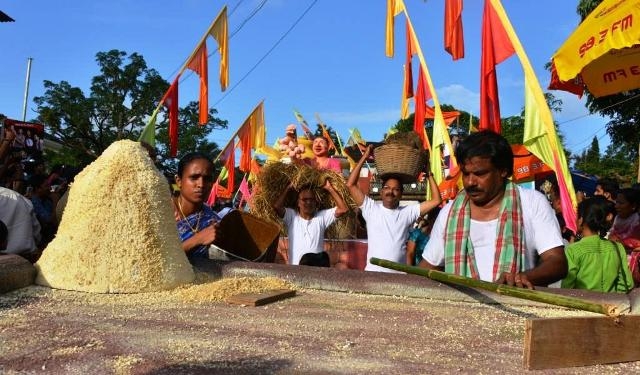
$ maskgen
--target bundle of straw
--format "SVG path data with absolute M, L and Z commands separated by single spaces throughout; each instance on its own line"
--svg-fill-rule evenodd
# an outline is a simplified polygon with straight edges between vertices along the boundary
M 282 221 L 273 210 L 272 203 L 276 201 L 282 192 L 286 190 L 291 183 L 296 191 L 289 191 L 285 200 L 285 206 L 297 210 L 297 192 L 304 188 L 311 188 L 315 193 L 318 203 L 318 210 L 327 209 L 335 206 L 335 204 L 327 191 L 322 188 L 327 178 L 338 194 L 351 209 L 357 207 L 350 194 L 342 175 L 330 170 L 321 170 L 302 164 L 287 164 L 280 162 L 273 162 L 264 166 L 259 174 L 256 182 L 251 204 L 251 213 L 263 219 L 280 225 L 284 232 Z M 350 228 L 354 228 L 355 215 L 351 212 L 343 216 L 331 227 L 325 233 L 326 238 L 343 238 L 345 232 L 349 232 Z

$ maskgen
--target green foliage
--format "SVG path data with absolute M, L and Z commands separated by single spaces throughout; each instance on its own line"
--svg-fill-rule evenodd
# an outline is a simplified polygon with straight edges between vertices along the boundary
M 158 152 L 158 163 L 162 170 L 173 176 L 177 171 L 177 164 L 179 160 L 184 154 L 194 151 L 199 151 L 211 156 L 214 160 L 221 151 L 216 143 L 209 142 L 206 137 L 217 129 L 227 129 L 227 121 L 216 118 L 217 110 L 210 108 L 209 113 L 208 123 L 202 126 L 198 124 L 199 118 L 199 107 L 198 102 L 192 101 L 186 107 L 180 108 L 179 112 L 178 143 L 178 153 L 176 158 L 170 158 L 169 153 L 168 118 L 166 118 L 156 125 L 156 148 Z M 221 169 L 220 163 L 216 163 L 218 171 L 216 173 Z M 223 147 L 227 145 L 220 145 Z
M 148 121 L 148 116 L 152 113 L 169 86 L 156 70 L 148 68 L 144 58 L 135 52 L 129 55 L 124 51 L 113 50 L 97 53 L 95 58 L 101 73 L 93 78 L 88 96 L 79 87 L 73 87 L 67 80 L 56 83 L 44 80 L 45 93 L 41 96 L 34 98 L 39 115 L 37 120 L 45 125 L 45 131 L 59 141 L 64 146 L 60 154 L 49 156 L 79 167 L 86 165 L 95 159 L 114 141 L 124 139 L 137 140 Z M 217 146 L 206 141 L 206 135 L 216 128 L 226 128 L 226 122 L 213 117 L 215 110 L 210 110 L 210 123 L 201 128 L 195 125 L 198 119 L 193 119 L 196 106 L 192 103 L 180 110 L 180 152 L 197 150 L 208 151 L 215 150 Z M 162 167 L 170 172 L 176 162 L 168 160 L 167 151 L 166 120 L 159 124 L 160 133 L 156 139 Z

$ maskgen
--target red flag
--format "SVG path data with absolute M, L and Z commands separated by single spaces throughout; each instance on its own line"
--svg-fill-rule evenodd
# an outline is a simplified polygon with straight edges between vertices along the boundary
M 201 46 L 193 56 L 193 57 L 186 67 L 199 75 L 200 79 L 199 108 L 199 121 L 200 125 L 205 125 L 208 121 L 208 60 L 206 42 L 203 42 Z
M 217 193 L 219 186 L 219 185 L 218 181 L 215 182 L 211 190 L 210 194 L 207 200 L 207 204 L 210 206 L 216 205 L 215 204 L 217 197 Z
M 430 149 L 429 141 L 426 132 L 424 124 L 425 120 L 426 104 L 427 99 L 428 101 L 431 97 L 423 70 L 421 65 L 419 71 L 418 84 L 415 99 L 414 130 L 418 135 L 422 141 L 423 147 L 425 149 Z
M 224 156 L 228 156 L 225 161 L 225 167 L 228 173 L 227 180 L 227 185 L 226 190 L 229 192 L 233 192 L 234 188 L 235 174 L 235 147 L 232 145 Z
M 549 85 L 548 89 L 555 90 L 561 90 L 569 92 L 574 94 L 581 98 L 584 92 L 584 87 L 580 84 L 581 78 L 580 74 L 574 79 L 564 82 L 560 80 L 557 74 L 555 63 L 552 62 L 551 71 L 551 81 Z
M 178 144 L 178 113 L 179 109 L 178 104 L 178 83 L 179 75 L 171 85 L 167 92 L 165 94 L 162 100 L 163 105 L 169 110 L 169 127 L 168 131 L 170 147 L 170 156 L 174 158 L 177 154 Z
M 496 70 L 496 65 L 500 63 L 512 55 L 515 51 L 503 25 L 494 8 L 489 0 L 485 0 L 485 4 L 483 16 L 482 33 L 481 81 L 480 84 L 480 120 L 479 129 L 490 129 L 500 134 L 501 130 L 498 89 L 497 85 Z
M 411 31 L 408 19 L 406 21 L 406 37 L 407 45 L 405 67 L 404 98 L 407 99 L 413 97 L 414 93 L 413 92 L 412 61 L 412 57 L 416 52 L 416 50 Z
M 463 0 L 445 0 L 445 21 L 444 42 L 445 50 L 452 55 L 453 61 L 464 57 L 464 48 L 463 29 L 462 18 Z

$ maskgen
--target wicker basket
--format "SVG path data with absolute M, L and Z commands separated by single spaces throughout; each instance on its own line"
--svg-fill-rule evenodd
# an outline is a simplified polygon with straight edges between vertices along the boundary
M 374 154 L 378 175 L 383 179 L 390 176 L 400 179 L 402 183 L 408 183 L 415 182 L 419 174 L 423 169 L 426 163 L 427 158 L 426 153 L 413 147 L 399 144 L 389 144 L 380 146 L 374 149 Z

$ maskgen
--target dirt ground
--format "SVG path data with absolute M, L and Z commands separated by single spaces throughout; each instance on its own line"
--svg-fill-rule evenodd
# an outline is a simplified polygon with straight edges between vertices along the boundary
M 367 374 L 412 373 L 522 373 L 524 323 L 529 317 L 584 316 L 595 314 L 559 308 L 498 303 L 494 304 L 443 298 L 447 293 L 431 293 L 435 298 L 360 293 L 364 289 L 354 286 L 352 291 L 329 291 L 299 287 L 305 283 L 297 282 L 295 297 L 259 307 L 237 306 L 214 300 L 195 302 L 187 299 L 184 289 L 158 293 L 119 295 L 105 295 L 57 290 L 35 286 L 0 295 L 0 372 L 4 374 L 40 373 L 61 374 L 316 374 L 338 373 Z M 339 274 L 329 270 L 311 270 L 307 267 L 270 267 L 265 268 L 272 277 L 275 272 L 289 282 L 320 272 L 330 285 L 334 275 L 367 283 L 372 274 L 354 270 Z M 544 373 L 565 374 L 640 373 L 640 362 L 629 363 L 553 370 Z M 264 269 L 248 271 L 217 269 L 205 269 L 207 278 L 228 277 L 233 272 L 253 277 L 266 277 Z

